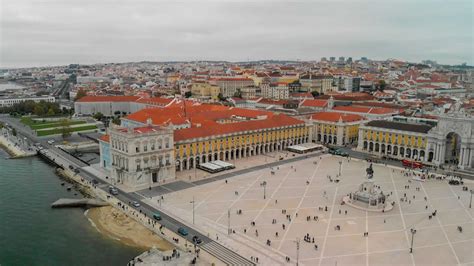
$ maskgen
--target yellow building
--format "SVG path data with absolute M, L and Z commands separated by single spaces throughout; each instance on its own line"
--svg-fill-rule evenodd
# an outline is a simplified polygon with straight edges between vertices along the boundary
M 220 88 L 218 86 L 210 84 L 206 82 L 193 82 L 191 88 L 191 92 L 193 96 L 198 97 L 203 97 L 210 98 L 216 100 L 218 99 L 218 96 L 220 92 Z
M 359 132 L 358 150 L 366 152 L 374 155 L 390 157 L 400 159 L 404 158 L 418 160 L 427 160 L 426 156 L 427 152 L 426 151 L 428 140 L 428 132 L 432 127 L 431 125 L 423 124 L 413 124 L 382 120 L 374 120 L 360 127 Z
M 312 139 L 317 142 L 341 146 L 357 143 L 359 128 L 360 124 L 365 120 L 362 116 L 354 114 L 350 114 L 335 112 L 320 112 L 312 115 L 310 121 L 313 126 L 312 135 L 313 133 Z
M 278 115 L 274 119 L 285 120 L 277 122 L 279 125 L 269 127 L 264 124 L 272 124 L 276 121 L 259 120 L 244 122 L 247 130 L 238 130 L 243 125 L 235 125 L 232 123 L 219 127 L 226 132 L 216 132 L 210 135 L 206 135 L 207 130 L 203 128 L 192 128 L 175 131 L 175 144 L 176 170 L 179 171 L 193 168 L 201 163 L 217 160 L 228 161 L 285 149 L 289 146 L 308 142 L 309 138 L 309 128 L 303 122 L 299 122 L 295 119 L 291 118 Z M 285 121 L 289 118 L 293 121 Z

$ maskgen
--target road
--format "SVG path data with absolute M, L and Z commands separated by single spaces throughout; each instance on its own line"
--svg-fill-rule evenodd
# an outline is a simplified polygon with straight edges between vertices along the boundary
M 159 223 L 172 231 L 177 232 L 178 228 L 183 227 L 190 233 L 186 236 L 180 236 L 185 239 L 190 243 L 194 243 L 192 241 L 193 236 L 197 236 L 203 241 L 198 246 L 223 262 L 229 265 L 255 265 L 255 263 L 231 250 L 203 234 L 191 228 L 167 214 L 147 204 L 141 200 L 143 197 L 135 193 L 127 193 L 117 188 L 119 194 L 114 196 L 125 203 L 137 201 L 141 206 L 137 208 L 130 206 L 138 211 L 145 213 L 147 217 L 153 217 L 153 214 L 159 212 L 163 218 Z M 78 169 L 80 176 L 98 185 L 97 187 L 108 193 L 108 188 L 110 184 L 97 177 L 93 174 L 81 168 L 88 165 L 69 154 L 48 143 L 46 139 L 39 138 L 27 127 L 17 120 L 6 116 L 1 116 L 0 120 L 16 128 L 18 134 L 28 138 L 33 143 L 39 143 L 45 148 L 38 152 L 44 153 L 53 158 L 56 163 L 66 168 L 70 166 Z

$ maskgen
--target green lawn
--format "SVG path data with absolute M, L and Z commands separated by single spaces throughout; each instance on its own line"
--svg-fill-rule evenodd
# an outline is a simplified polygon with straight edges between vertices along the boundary
M 46 123 L 36 124 L 30 125 L 30 128 L 34 130 L 41 129 L 58 127 L 62 126 L 61 122 L 49 122 L 51 123 Z M 85 121 L 69 121 L 68 125 L 72 125 L 83 124 L 88 123 Z
M 55 129 L 37 131 L 37 136 L 45 136 L 49 135 L 60 134 L 62 133 L 62 129 L 60 128 L 53 128 Z M 97 127 L 94 125 L 86 125 L 88 126 L 75 127 L 71 127 L 71 132 L 83 131 L 88 130 L 96 129 Z
M 25 116 L 20 119 L 20 120 L 23 124 L 28 125 L 31 129 L 35 130 L 42 129 L 60 127 L 62 122 L 58 121 L 52 121 L 44 120 L 46 121 L 36 120 L 30 117 L 25 117 Z M 69 125 L 71 125 L 84 124 L 88 122 L 80 120 L 78 121 L 76 120 L 72 121 L 70 120 L 68 124 Z

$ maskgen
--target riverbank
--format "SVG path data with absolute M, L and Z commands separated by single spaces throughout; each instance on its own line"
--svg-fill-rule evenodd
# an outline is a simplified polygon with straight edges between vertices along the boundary
M 29 154 L 23 151 L 17 147 L 10 141 L 2 135 L 0 135 L 0 148 L 1 148 L 7 152 L 10 156 L 12 158 L 16 158 L 25 157 L 29 155 Z
M 153 248 L 163 251 L 171 250 L 175 247 L 170 242 L 162 238 L 152 231 L 147 228 L 139 222 L 129 216 L 123 211 L 111 206 L 105 206 L 107 207 L 91 208 L 85 213 L 92 225 L 101 233 L 107 237 L 117 240 L 126 245 L 146 250 Z M 89 185 L 84 183 L 84 181 L 80 176 L 75 174 L 68 170 L 57 169 L 56 173 L 63 178 L 77 185 L 76 189 L 80 191 L 85 197 L 96 198 L 107 200 L 107 196 L 101 191 L 93 188 Z M 102 192 L 100 196 L 95 192 Z
M 139 223 L 132 219 L 122 212 L 110 206 L 93 208 L 86 211 L 86 215 L 96 229 L 103 234 L 113 239 L 115 239 L 127 245 L 147 249 L 155 248 L 161 251 L 173 250 L 173 245 L 160 237 Z

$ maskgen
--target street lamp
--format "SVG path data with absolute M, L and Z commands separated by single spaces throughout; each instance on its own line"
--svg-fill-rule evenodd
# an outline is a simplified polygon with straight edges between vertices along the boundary
M 195 202 L 194 197 L 193 195 L 193 200 L 189 202 L 193 204 L 192 211 L 192 215 L 193 225 L 195 222 Z
M 413 248 L 414 236 L 416 232 L 416 230 L 412 228 L 413 229 L 410 229 L 411 234 L 412 234 L 411 242 L 410 253 L 413 253 Z
M 228 234 L 230 235 L 231 234 L 230 223 L 230 209 L 228 209 Z
M 295 238 L 297 239 L 294 241 L 296 244 L 296 266 L 300 265 L 299 264 L 299 254 L 300 244 L 300 240 L 299 238 Z
M 339 177 L 341 174 L 342 160 L 341 161 L 340 159 L 339 164 Z
M 470 201 L 469 208 L 472 208 L 472 196 L 474 192 L 474 190 L 470 190 Z
M 260 182 L 260 186 L 262 186 L 264 190 L 264 199 L 266 199 L 266 188 L 267 182 L 265 181 L 264 180 L 261 184 Z

